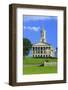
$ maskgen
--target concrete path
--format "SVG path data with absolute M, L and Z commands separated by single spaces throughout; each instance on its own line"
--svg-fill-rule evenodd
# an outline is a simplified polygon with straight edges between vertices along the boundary
M 32 66 L 30 67 L 35 66 L 53 66 L 57 65 L 57 62 L 44 62 L 44 64 L 27 64 L 23 66 L 25 67 L 29 67 Z

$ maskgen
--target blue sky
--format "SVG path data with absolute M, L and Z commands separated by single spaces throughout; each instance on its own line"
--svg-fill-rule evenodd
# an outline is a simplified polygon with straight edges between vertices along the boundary
M 42 29 L 43 26 L 46 31 L 46 39 L 47 43 L 51 44 L 55 49 L 57 46 L 57 16 L 33 16 L 29 15 L 25 15 L 23 16 L 24 20 L 23 19 L 24 27 L 24 38 L 28 38 L 32 43 L 32 44 L 37 43 L 40 41 L 40 32 Z

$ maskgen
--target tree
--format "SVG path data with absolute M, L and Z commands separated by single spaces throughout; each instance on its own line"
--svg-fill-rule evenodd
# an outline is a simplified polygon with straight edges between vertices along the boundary
M 24 56 L 28 55 L 30 50 L 32 46 L 31 41 L 29 39 L 25 38 L 23 38 L 23 56 Z

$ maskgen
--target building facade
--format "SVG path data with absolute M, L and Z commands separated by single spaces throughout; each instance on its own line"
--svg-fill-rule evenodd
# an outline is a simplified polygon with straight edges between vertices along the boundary
M 35 57 L 55 57 L 55 53 L 54 55 L 55 51 L 54 48 L 49 44 L 46 42 L 46 31 L 43 29 L 45 28 L 43 28 L 40 33 L 40 42 L 32 45 L 32 56 Z

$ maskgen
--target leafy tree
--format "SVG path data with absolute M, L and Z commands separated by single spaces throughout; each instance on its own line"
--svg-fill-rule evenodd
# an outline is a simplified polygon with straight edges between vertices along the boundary
M 30 50 L 32 46 L 31 41 L 29 39 L 25 38 L 23 38 L 23 56 L 24 56 L 28 55 Z

